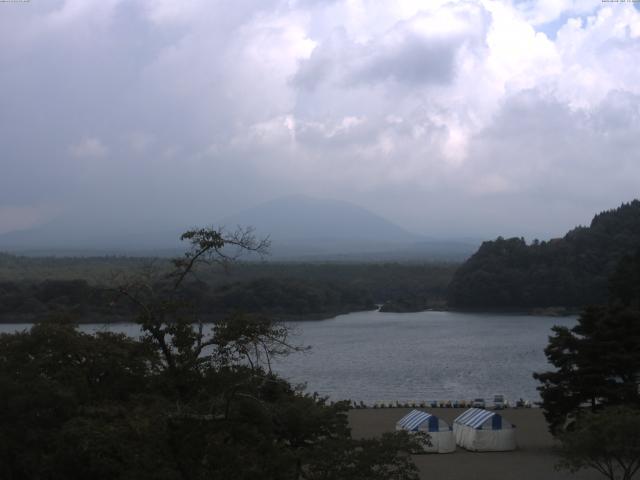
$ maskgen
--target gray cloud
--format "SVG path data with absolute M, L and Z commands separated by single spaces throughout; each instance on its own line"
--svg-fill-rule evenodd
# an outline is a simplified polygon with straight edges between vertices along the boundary
M 63 0 L 0 6 L 0 40 L 15 47 L 0 51 L 3 88 L 0 94 L 0 142 L 3 146 L 0 181 L 0 232 L 54 220 L 85 230 L 159 228 L 205 223 L 281 194 L 303 192 L 355 201 L 401 223 L 408 229 L 435 235 L 496 235 L 507 230 L 534 236 L 556 235 L 595 212 L 637 195 L 640 75 L 635 67 L 640 35 L 640 14 L 634 7 L 597 5 L 587 12 L 573 3 L 545 12 L 535 5 L 485 2 L 361 2 L 269 1 L 245 0 L 233 3 Z M 554 41 L 536 32 L 537 23 L 567 17 Z M 595 20 L 570 21 L 575 13 Z
M 392 79 L 396 81 L 416 84 L 433 83 L 448 83 L 453 79 L 455 61 L 456 45 L 444 40 L 426 40 L 416 35 L 409 35 L 403 38 L 401 44 L 393 47 L 386 51 L 380 52 L 373 48 L 371 57 L 366 59 L 361 67 L 354 73 L 353 78 L 355 82 L 376 82 Z
M 442 9 L 449 11 L 445 19 L 433 14 L 420 13 L 408 20 L 400 21 L 381 35 L 363 43 L 349 38 L 344 28 L 337 28 L 314 49 L 309 59 L 302 61 L 293 81 L 293 85 L 313 90 L 319 84 L 335 76 L 334 80 L 344 85 L 375 83 L 390 81 L 406 84 L 410 87 L 428 84 L 446 84 L 451 82 L 455 74 L 458 50 L 464 47 L 474 50 L 485 47 L 486 27 L 489 21 L 489 13 L 477 5 L 463 2 L 462 6 L 447 6 Z M 443 30 L 438 21 L 454 21 L 451 30 Z

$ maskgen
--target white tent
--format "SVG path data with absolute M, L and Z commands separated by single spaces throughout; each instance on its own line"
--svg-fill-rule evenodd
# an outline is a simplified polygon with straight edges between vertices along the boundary
M 423 432 L 428 434 L 431 445 L 423 444 L 423 448 L 425 452 L 441 453 L 447 453 L 455 451 L 455 443 L 451 427 L 444 421 L 435 416 L 425 412 L 417 410 L 413 410 L 396 423 L 396 430 L 405 430 L 409 432 Z
M 453 431 L 457 445 L 472 451 L 507 451 L 516 449 L 515 426 L 507 421 L 499 414 L 495 412 L 482 409 L 472 408 L 463 413 L 454 420 Z

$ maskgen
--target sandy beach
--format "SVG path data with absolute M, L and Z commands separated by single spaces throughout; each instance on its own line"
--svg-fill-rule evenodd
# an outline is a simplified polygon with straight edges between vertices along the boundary
M 420 471 L 420 478 L 433 480 L 593 480 L 603 478 L 597 471 L 587 470 L 574 474 L 553 469 L 557 459 L 552 450 L 555 441 L 549 433 L 541 409 L 532 409 L 508 409 L 501 411 L 505 418 L 516 425 L 518 449 L 511 452 L 500 452 L 484 453 L 470 452 L 458 447 L 455 453 L 415 455 L 414 460 Z M 395 422 L 411 410 L 404 408 L 390 409 L 359 409 L 348 412 L 354 438 L 374 437 L 386 432 L 395 431 Z M 421 409 L 437 415 L 451 425 L 454 419 L 466 409 L 446 408 L 427 408 Z

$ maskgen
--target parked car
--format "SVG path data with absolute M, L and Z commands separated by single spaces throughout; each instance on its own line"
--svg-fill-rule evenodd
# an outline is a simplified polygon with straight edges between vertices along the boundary
M 498 410 L 502 409 L 506 407 L 506 401 L 505 403 L 504 395 L 500 394 L 495 394 L 493 399 L 494 409 Z
M 473 400 L 472 405 L 473 408 L 479 408 L 483 409 L 486 408 L 485 400 L 482 398 L 477 398 Z

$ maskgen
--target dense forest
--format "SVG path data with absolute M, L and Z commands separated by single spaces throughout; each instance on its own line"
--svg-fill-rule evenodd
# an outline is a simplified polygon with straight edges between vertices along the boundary
M 528 243 L 522 238 L 498 239 L 483 243 L 477 252 L 461 266 L 448 263 L 368 263 L 330 262 L 307 263 L 256 261 L 235 263 L 229 271 L 204 267 L 183 288 L 184 301 L 199 305 L 199 315 L 214 319 L 236 312 L 266 314 L 282 319 L 306 319 L 325 318 L 352 311 L 372 309 L 381 304 L 381 311 L 402 312 L 417 311 L 429 308 L 531 310 L 557 307 L 567 311 L 576 311 L 585 305 L 605 302 L 608 294 L 608 280 L 621 258 L 634 252 L 640 244 L 640 201 L 636 200 L 596 215 L 588 227 L 576 227 L 562 238 Z M 145 276 L 154 289 L 160 291 L 168 286 L 158 280 L 173 267 L 167 258 L 101 257 L 75 258 L 23 257 L 0 253 L 0 322 L 27 322 L 50 315 L 69 313 L 84 322 L 128 320 L 131 316 L 131 306 L 119 298 L 113 287 L 129 278 Z
M 201 268 L 197 278 L 185 283 L 182 293 L 185 301 L 198 305 L 200 315 L 212 319 L 236 312 L 267 314 L 283 319 L 308 319 L 325 318 L 347 312 L 372 309 L 382 303 L 384 311 L 415 311 L 443 304 L 446 286 L 457 266 L 453 264 L 349 263 L 308 263 L 243 262 L 235 264 L 227 273 L 215 268 Z M 25 322 L 50 315 L 71 314 L 81 322 L 128 320 L 132 314 L 132 306 L 121 298 L 113 287 L 129 278 L 147 277 L 154 289 L 160 291 L 167 286 L 161 276 L 171 268 L 168 259 L 112 257 L 76 258 L 31 258 L 0 254 L 0 322 Z
M 69 317 L 45 320 L 20 333 L 0 334 L 0 478 L 12 480 L 72 480 L 79 479 L 112 480 L 274 479 L 319 480 L 418 480 L 418 471 L 408 453 L 420 449 L 419 437 L 402 432 L 386 433 L 380 438 L 360 440 L 352 437 L 347 418 L 350 401 L 331 403 L 325 397 L 305 393 L 271 371 L 273 359 L 306 350 L 291 342 L 288 327 L 263 315 L 233 315 L 207 327 L 192 328 L 200 315 L 183 301 L 195 295 L 184 290 L 197 285 L 196 266 L 221 260 L 220 248 L 229 241 L 212 228 L 188 232 L 191 249 L 151 285 L 143 275 L 113 288 L 130 301 L 133 319 L 140 325 L 141 334 L 137 339 L 104 331 L 91 335 L 79 332 Z M 238 244 L 247 251 L 259 251 L 263 244 L 244 236 Z M 97 291 L 85 284 L 76 285 L 79 295 Z
M 608 280 L 623 257 L 634 253 L 640 244 L 640 200 L 634 200 L 619 207 L 596 215 L 588 227 L 578 227 L 570 231 L 562 238 L 527 244 L 523 238 L 498 239 L 483 243 L 477 252 L 458 269 L 448 289 L 448 304 L 454 308 L 467 308 L 508 309 L 562 307 L 569 309 L 577 309 L 586 305 L 606 302 L 608 294 Z

